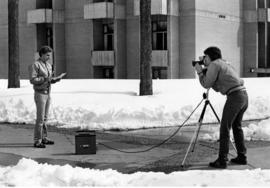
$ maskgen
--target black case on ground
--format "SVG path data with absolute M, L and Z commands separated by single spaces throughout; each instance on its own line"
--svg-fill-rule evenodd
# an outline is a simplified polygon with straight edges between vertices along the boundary
M 96 154 L 96 136 L 95 131 L 91 130 L 79 130 L 81 131 L 76 131 L 75 140 L 75 153 L 78 154 Z

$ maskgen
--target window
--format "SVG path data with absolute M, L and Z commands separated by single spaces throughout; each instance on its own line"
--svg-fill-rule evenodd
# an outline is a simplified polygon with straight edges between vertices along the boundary
M 265 3 L 264 5 L 265 0 L 257 0 L 258 8 L 265 8 Z
M 167 68 L 165 67 L 152 67 L 152 79 L 167 79 Z
M 266 35 L 265 37 L 265 23 L 261 22 L 259 22 L 258 25 L 258 68 L 265 68 L 265 62 L 266 56 L 265 51 L 266 53 L 265 39 Z
M 167 50 L 167 21 L 156 21 L 152 22 L 152 49 L 155 50 Z
M 113 79 L 114 77 L 114 69 L 113 67 L 99 66 L 95 66 L 94 69 L 94 78 L 99 79 Z
M 258 8 L 270 8 L 270 0 L 257 0 L 257 4 Z
M 53 35 L 52 24 L 45 24 L 41 23 L 43 24 L 38 24 L 36 25 L 37 33 L 37 49 L 40 49 L 41 46 L 46 45 L 47 45 L 53 48 Z
M 113 35 L 114 35 L 113 23 L 109 24 L 104 24 L 103 27 L 104 43 L 104 50 L 113 50 L 114 39 Z
M 258 68 L 270 68 L 270 32 L 270 24 L 266 24 L 265 22 L 258 22 Z
M 47 45 L 53 48 L 53 35 L 52 32 L 53 34 L 52 27 L 47 27 L 46 29 L 46 33 Z
M 265 21 L 266 22 L 258 22 L 258 68 L 270 68 L 270 61 L 269 63 L 270 57 L 270 44 L 270 24 Z M 270 7 L 270 0 L 257 0 L 258 9 L 259 8 L 265 9 Z M 259 74 L 258 76 L 260 76 Z
M 48 9 L 52 9 L 52 0 L 37 0 L 36 3 L 36 7 L 37 9 L 41 9 L 45 8 Z
M 94 0 L 93 2 L 95 3 L 100 2 L 113 2 L 113 0 Z

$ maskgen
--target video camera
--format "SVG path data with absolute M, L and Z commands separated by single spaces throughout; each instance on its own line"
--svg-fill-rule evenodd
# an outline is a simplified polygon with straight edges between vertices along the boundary
M 203 58 L 201 60 L 197 61 L 192 61 L 192 65 L 193 67 L 198 63 L 200 65 L 204 65 L 204 62 L 205 56 L 200 57 Z

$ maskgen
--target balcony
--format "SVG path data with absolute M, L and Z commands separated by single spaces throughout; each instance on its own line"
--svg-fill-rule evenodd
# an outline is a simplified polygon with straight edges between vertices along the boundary
M 266 9 L 258 9 L 258 22 L 267 22 L 265 21 L 269 22 L 270 20 L 270 9 L 268 8 Z
M 268 13 L 269 15 L 268 11 L 269 13 L 268 9 L 259 8 L 257 13 L 258 17 L 258 22 L 265 22 L 266 20 L 269 21 L 269 17 Z
M 167 0 L 151 0 L 151 15 L 166 15 L 168 14 L 167 9 Z M 140 15 L 140 0 L 134 0 L 134 15 L 136 16 Z
M 114 66 L 115 62 L 114 64 L 114 51 L 92 51 L 92 65 L 95 66 Z
M 114 16 L 114 4 L 111 2 L 100 2 L 96 3 L 92 3 L 84 5 L 84 19 L 96 19 L 109 18 L 113 18 Z
M 250 68 L 250 72 L 253 73 L 259 73 L 270 74 L 270 68 Z
M 29 10 L 27 13 L 27 23 L 31 24 L 32 23 L 52 23 L 52 9 L 37 9 L 33 10 Z
M 152 53 L 152 66 L 157 67 L 167 67 L 168 65 L 168 60 L 167 55 L 168 51 L 166 50 L 153 50 Z
M 43 9 L 36 9 L 34 10 L 29 10 L 27 13 L 27 23 L 29 24 L 46 23 L 63 23 L 64 21 L 64 11 L 62 10 Z

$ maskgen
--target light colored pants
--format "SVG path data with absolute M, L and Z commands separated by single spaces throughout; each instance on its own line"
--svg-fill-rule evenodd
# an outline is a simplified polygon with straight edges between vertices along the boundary
M 47 137 L 47 126 L 46 124 L 48 116 L 50 104 L 50 100 L 51 100 L 50 94 L 43 94 L 35 91 L 34 98 L 36 106 L 36 122 L 34 130 L 34 142 L 43 141 L 41 140 Z

